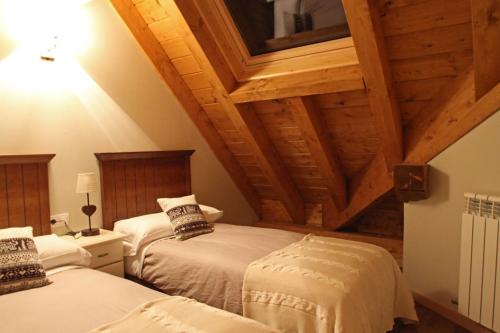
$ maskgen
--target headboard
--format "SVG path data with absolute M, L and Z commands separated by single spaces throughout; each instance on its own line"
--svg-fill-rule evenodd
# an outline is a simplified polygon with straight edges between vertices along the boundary
M 162 211 L 155 200 L 160 197 L 177 197 L 191 194 L 190 156 L 194 153 L 194 150 L 184 150 L 180 151 L 133 152 L 121 153 L 95 153 L 99 161 L 103 219 L 103 228 L 112 230 L 115 222 L 119 220 Z
M 47 154 L 45 155 L 0 155 L 0 228 L 32 226 L 35 236 L 51 233 L 50 220 L 49 194 L 48 181 L 48 164 L 55 154 Z

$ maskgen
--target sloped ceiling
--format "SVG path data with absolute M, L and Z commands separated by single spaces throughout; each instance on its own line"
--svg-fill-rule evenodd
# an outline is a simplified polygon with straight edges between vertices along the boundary
M 177 96 L 239 188 L 263 220 L 315 224 L 336 228 L 349 223 L 373 202 L 393 188 L 391 172 L 394 164 L 404 162 L 425 163 L 496 110 L 500 99 L 497 85 L 483 101 L 475 102 L 472 76 L 473 50 L 470 0 L 378 0 L 374 3 L 366 0 L 344 0 L 347 15 L 356 18 L 349 21 L 358 57 L 346 47 L 342 51 L 343 64 L 335 64 L 330 68 L 317 67 L 303 73 L 285 70 L 265 81 L 238 78 L 213 27 L 207 28 L 207 3 L 202 0 L 111 0 L 113 4 L 168 84 Z M 280 80 L 289 80 L 288 91 L 275 88 L 284 84 Z M 466 115 L 474 110 L 481 115 L 470 120 Z M 464 101 L 461 105 L 448 103 L 451 99 Z M 354 51 L 352 38 L 346 42 Z M 447 132 L 445 137 L 439 135 L 444 128 Z M 357 26 L 357 19 L 366 21 Z

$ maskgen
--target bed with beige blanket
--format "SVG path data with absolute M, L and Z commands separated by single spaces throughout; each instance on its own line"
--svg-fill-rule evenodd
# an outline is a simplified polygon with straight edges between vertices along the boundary
M 47 272 L 52 284 L 44 287 L 22 291 L 0 296 L 0 332 L 6 333 L 82 333 L 90 331 L 97 332 L 141 332 L 148 333 L 163 332 L 167 333 L 194 332 L 210 332 L 214 333 L 225 332 L 249 332 L 268 333 L 276 331 L 252 320 L 181 297 L 171 297 L 129 281 L 99 271 L 83 268 L 66 267 Z
M 286 332 L 348 333 L 353 332 L 386 332 L 392 330 L 395 318 L 404 318 L 417 321 L 412 295 L 394 259 L 385 249 L 369 244 L 319 236 L 307 235 L 301 240 L 251 263 L 246 271 L 243 287 L 243 305 L 244 315 Z
M 182 295 L 236 313 L 242 313 L 246 316 L 288 332 L 385 332 L 392 329 L 394 318 L 416 319 L 412 295 L 392 255 L 382 248 L 369 244 L 325 237 L 305 236 L 301 234 L 280 230 L 222 224 L 216 223 L 214 232 L 183 241 L 168 239 L 157 240 L 142 249 L 137 257 L 128 259 L 127 271 L 137 275 L 155 287 L 170 295 Z

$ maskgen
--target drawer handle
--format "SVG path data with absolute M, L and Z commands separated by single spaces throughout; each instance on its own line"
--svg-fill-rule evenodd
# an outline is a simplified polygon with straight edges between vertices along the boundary
M 98 258 L 102 258 L 107 256 L 110 254 L 108 253 L 105 253 L 97 255 Z

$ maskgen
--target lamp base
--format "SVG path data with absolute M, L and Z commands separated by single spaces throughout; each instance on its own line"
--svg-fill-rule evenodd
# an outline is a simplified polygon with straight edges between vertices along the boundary
M 93 229 L 85 229 L 81 231 L 82 236 L 86 237 L 99 235 L 100 233 L 100 229 L 96 228 L 91 228 Z

